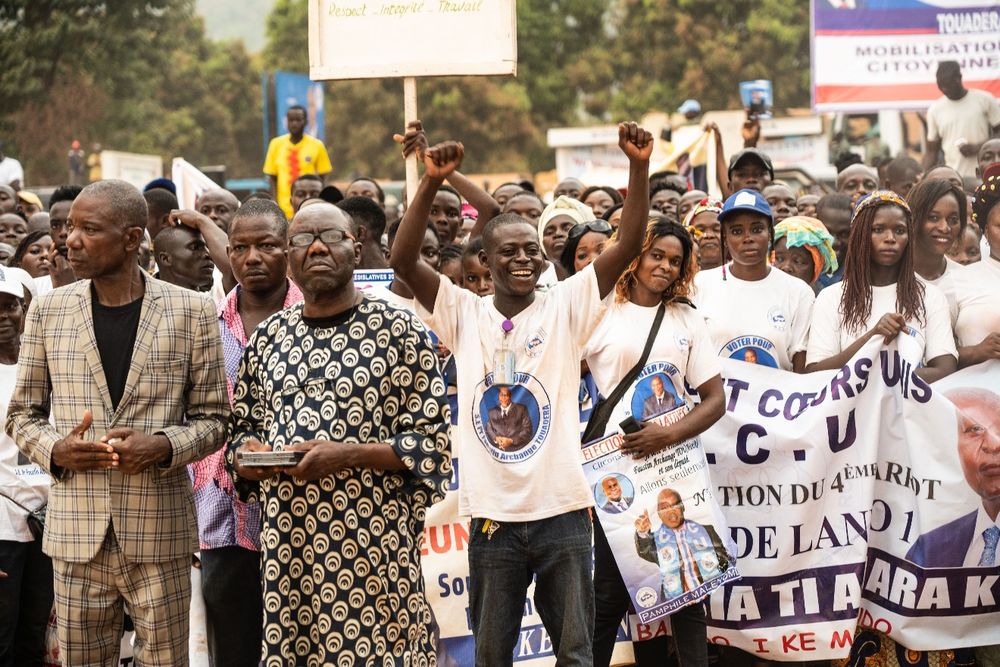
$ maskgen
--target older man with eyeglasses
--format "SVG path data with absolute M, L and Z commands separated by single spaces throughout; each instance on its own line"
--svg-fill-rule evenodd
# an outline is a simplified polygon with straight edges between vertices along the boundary
M 352 281 L 361 251 L 347 214 L 333 205 L 319 203 L 300 209 L 290 224 L 288 261 L 292 279 L 303 292 L 304 301 L 265 320 L 250 336 L 234 388 L 231 442 L 227 454 L 237 491 L 245 498 L 258 497 L 263 510 L 262 559 L 264 662 L 268 665 L 298 664 L 308 659 L 320 664 L 369 664 L 373 656 L 420 664 L 433 660 L 432 619 L 420 569 L 420 540 L 426 508 L 441 498 L 451 475 L 448 404 L 434 348 L 423 325 L 410 313 L 361 294 Z M 297 464 L 287 467 L 251 467 L 245 453 L 269 451 L 300 452 Z

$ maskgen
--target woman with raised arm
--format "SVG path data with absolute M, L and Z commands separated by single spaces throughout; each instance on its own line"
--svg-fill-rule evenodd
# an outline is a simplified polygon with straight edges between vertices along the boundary
M 587 344 L 586 359 L 602 396 L 610 396 L 640 360 L 642 336 L 650 335 L 653 342 L 643 367 L 624 396 L 635 395 L 640 385 L 653 388 L 651 395 L 642 402 L 641 414 L 631 413 L 638 419 L 646 419 L 691 401 L 685 387 L 696 387 L 701 401 L 677 423 L 669 428 L 643 421 L 640 431 L 625 436 L 624 452 L 641 459 L 701 434 L 724 414 L 724 394 L 717 354 L 704 321 L 688 299 L 697 265 L 691 237 L 683 227 L 665 218 L 655 218 L 647 231 L 641 255 L 631 263 L 616 284 L 614 302 Z M 609 664 L 621 621 L 629 607 L 630 597 L 598 519 L 603 511 L 620 512 L 620 508 L 599 508 L 595 513 L 595 553 L 594 586 L 595 598 L 594 665 L 604 667 Z M 707 639 L 704 608 L 698 603 L 683 608 L 670 616 L 680 667 L 707 665 Z M 642 667 L 662 664 L 668 652 L 666 637 L 633 643 L 637 665 Z M 651 332 L 661 308 L 664 313 L 655 333 Z M 603 435 L 617 431 L 614 419 Z

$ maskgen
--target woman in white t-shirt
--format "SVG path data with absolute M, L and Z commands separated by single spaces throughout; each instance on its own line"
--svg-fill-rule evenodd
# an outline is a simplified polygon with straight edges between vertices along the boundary
M 773 241 L 773 220 L 769 206 L 759 192 L 743 188 L 725 200 L 720 216 L 723 250 L 732 257 L 732 261 L 717 268 L 698 272 L 695 281 L 694 301 L 705 320 L 719 356 L 797 372 L 804 370 L 811 310 L 815 297 L 812 290 L 806 283 L 767 263 Z
M 832 285 L 821 292 L 815 303 L 808 352 L 808 372 L 839 368 L 873 337 L 881 335 L 888 344 L 901 333 L 912 337 L 918 346 L 901 346 L 900 351 L 915 366 L 923 364 L 916 372 L 925 382 L 934 382 L 957 369 L 957 355 L 952 332 L 947 301 L 941 291 L 920 279 L 914 271 L 914 225 L 909 207 L 898 195 L 890 191 L 876 191 L 858 202 L 852 221 L 842 282 Z
M 964 192 L 949 181 L 941 179 L 923 179 L 911 189 L 906 198 L 913 215 L 915 236 L 913 240 L 914 266 L 916 273 L 928 283 L 939 288 L 948 301 L 951 324 L 955 325 L 958 313 L 957 298 L 954 282 L 956 274 L 963 268 L 947 256 L 947 252 L 964 233 L 967 217 L 967 200 Z
M 13 440 L 5 433 L 0 432 L 0 599 L 3 612 L 0 616 L 0 664 L 25 665 L 40 664 L 45 654 L 45 634 L 53 600 L 53 575 L 51 559 L 42 552 L 41 539 L 33 536 L 27 521 L 28 512 L 44 507 L 47 503 L 50 478 L 39 466 L 30 462 L 21 454 Z M 6 414 L 7 406 L 15 385 L 23 313 L 23 286 L 5 266 L 0 271 L 0 414 Z
M 974 223 L 981 229 L 989 251 L 980 261 L 972 263 L 956 273 L 955 286 L 959 310 L 955 331 L 959 352 L 959 367 L 966 367 L 992 359 L 1000 359 L 1000 164 L 995 164 L 985 170 L 982 183 L 976 190 L 972 208 Z
M 616 285 L 614 301 L 588 342 L 584 355 L 602 395 L 608 397 L 640 359 L 643 346 L 661 303 L 667 308 L 643 369 L 635 385 L 651 385 L 653 393 L 642 403 L 642 414 L 631 413 L 641 419 L 653 416 L 647 406 L 656 400 L 656 392 L 663 396 L 661 413 L 690 401 L 686 387 L 696 387 L 701 401 L 676 424 L 668 428 L 644 422 L 640 432 L 628 435 L 622 449 L 627 454 L 644 457 L 703 433 L 724 414 L 724 395 L 718 358 L 703 320 L 687 299 L 696 267 L 692 238 L 684 228 L 664 218 L 656 218 L 647 231 L 642 253 L 624 272 Z M 595 594 L 594 665 L 608 666 L 620 623 L 631 601 L 595 511 Z M 673 615 L 674 638 L 683 665 L 707 663 L 704 607 L 694 604 L 683 608 Z M 660 665 L 667 653 L 665 638 L 634 643 L 637 665 Z M 606 434 L 616 430 L 617 421 L 611 419 Z

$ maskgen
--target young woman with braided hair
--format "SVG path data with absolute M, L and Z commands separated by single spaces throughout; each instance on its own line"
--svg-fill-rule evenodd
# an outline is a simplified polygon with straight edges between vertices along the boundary
M 814 309 L 807 358 L 807 372 L 839 368 L 871 339 L 880 335 L 887 344 L 901 334 L 911 336 L 919 344 L 919 358 L 908 359 L 915 367 L 924 364 L 915 373 L 927 382 L 934 382 L 957 369 L 957 353 L 951 327 L 948 304 L 941 291 L 919 278 L 914 269 L 914 225 L 911 211 L 905 201 L 891 191 L 876 191 L 858 202 L 852 221 L 842 282 L 824 289 L 817 298 Z

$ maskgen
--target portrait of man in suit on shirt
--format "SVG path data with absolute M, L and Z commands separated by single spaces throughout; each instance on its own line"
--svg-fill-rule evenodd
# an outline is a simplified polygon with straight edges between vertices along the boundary
M 510 387 L 502 386 L 498 390 L 498 405 L 488 411 L 488 420 L 486 426 L 486 433 L 495 446 L 504 451 L 516 451 L 526 445 L 530 440 L 534 430 L 528 410 L 525 406 L 512 400 L 512 391 Z
M 668 411 L 676 407 L 678 403 L 676 397 L 667 390 L 667 381 L 661 373 L 653 376 L 650 382 L 650 388 L 653 394 L 643 401 L 642 419 L 645 420 L 651 418 Z
M 604 499 L 603 503 L 598 499 L 599 508 L 605 512 L 615 514 L 627 511 L 634 498 L 634 489 L 628 479 L 612 473 L 600 481 Z
M 958 420 L 958 454 L 966 482 L 981 499 L 979 506 L 971 512 L 920 536 L 907 554 L 907 559 L 923 567 L 988 567 L 1000 565 L 998 554 L 1000 507 L 1000 395 L 982 388 L 958 388 L 944 393 L 955 404 Z

